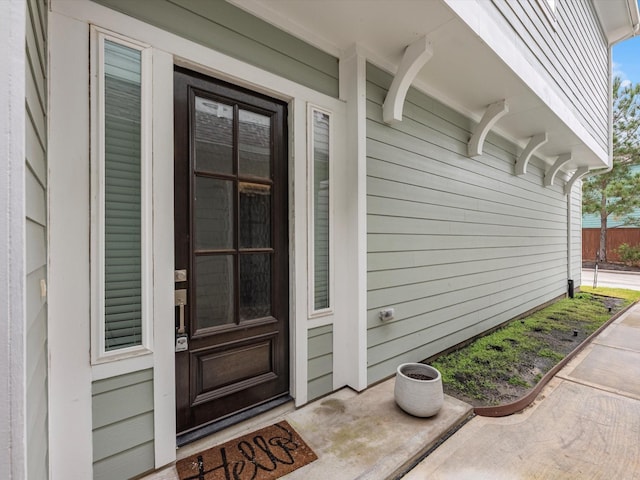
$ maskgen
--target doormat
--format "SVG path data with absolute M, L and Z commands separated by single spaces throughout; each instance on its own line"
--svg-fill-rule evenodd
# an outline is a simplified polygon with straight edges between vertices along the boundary
M 245 435 L 188 457 L 177 462 L 176 466 L 180 480 L 270 480 L 278 478 L 316 460 L 317 456 L 295 431 L 285 420 L 281 422 Z

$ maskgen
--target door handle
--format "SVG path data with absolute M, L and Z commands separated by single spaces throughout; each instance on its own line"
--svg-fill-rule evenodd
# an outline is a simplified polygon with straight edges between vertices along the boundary
M 187 303 L 187 289 L 176 289 L 175 292 L 175 304 L 179 309 L 179 326 L 177 332 L 179 334 L 185 334 L 185 308 L 184 308 Z

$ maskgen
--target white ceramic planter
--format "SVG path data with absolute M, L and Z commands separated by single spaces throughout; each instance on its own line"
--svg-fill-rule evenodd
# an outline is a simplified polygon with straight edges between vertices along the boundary
M 401 365 L 397 369 L 397 374 L 395 380 L 395 386 L 394 390 L 395 400 L 399 407 L 409 414 L 420 417 L 429 417 L 438 413 L 442 406 L 444 401 L 444 397 L 441 376 L 439 371 L 433 367 L 419 363 L 406 363 Z

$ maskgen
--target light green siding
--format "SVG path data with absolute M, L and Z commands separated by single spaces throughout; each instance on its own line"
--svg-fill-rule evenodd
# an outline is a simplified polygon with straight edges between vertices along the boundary
M 173 33 L 314 89 L 332 96 L 338 97 L 338 59 L 310 45 L 256 17 L 222 0 L 156 0 L 150 9 L 150 2 L 125 0 L 93 0 L 99 3 Z
M 491 13 L 502 28 L 513 33 L 513 38 L 526 61 L 535 66 L 537 70 L 547 77 L 549 87 L 555 90 L 567 101 L 568 107 L 576 113 L 582 125 L 593 137 L 604 150 L 608 152 L 608 95 L 609 61 L 608 44 L 601 30 L 597 16 L 591 1 L 585 0 L 556 1 L 555 23 L 549 20 L 543 10 L 542 2 L 532 1 L 492 0 L 492 2 L 479 2 Z
M 308 330 L 308 400 L 312 400 L 333 391 L 333 325 L 328 325 Z
M 367 166 L 368 322 L 367 335 L 369 384 L 393 374 L 398 364 L 409 361 L 420 361 L 497 325 L 566 292 L 567 276 L 567 202 L 562 185 L 543 188 L 543 170 L 531 163 L 526 176 L 514 176 L 514 166 L 518 151 L 515 146 L 493 134 L 488 135 L 483 156 L 472 159 L 465 155 L 472 125 L 470 120 L 411 88 L 405 104 L 403 121 L 390 127 L 382 122 L 382 104 L 392 77 L 368 64 L 367 69 Z M 382 323 L 378 317 L 379 309 L 395 308 L 395 319 Z
M 48 478 L 48 416 L 47 357 L 47 300 L 41 294 L 41 283 L 47 279 L 47 122 L 47 3 L 42 0 L 28 0 L 26 4 L 26 113 L 25 136 L 26 158 L 25 180 L 26 202 L 26 308 L 27 322 L 26 326 L 27 420 L 27 477 L 39 480 Z
M 154 468 L 153 374 L 151 369 L 141 371 L 93 382 L 92 387 L 94 479 L 99 480 L 132 478 Z

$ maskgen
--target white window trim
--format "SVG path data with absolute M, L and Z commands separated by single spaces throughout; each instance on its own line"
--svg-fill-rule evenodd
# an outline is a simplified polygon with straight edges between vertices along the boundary
M 334 151 L 333 112 L 308 102 L 307 107 L 307 157 L 308 161 L 307 168 L 308 214 L 307 212 L 308 225 L 308 318 L 313 319 L 333 315 L 335 302 L 334 281 L 334 195 L 333 165 Z M 328 276 L 329 288 L 329 308 L 315 309 L 315 233 L 314 188 L 314 122 L 313 115 L 315 111 L 329 116 L 329 272 Z
M 100 369 L 99 365 L 109 362 L 118 361 L 117 366 L 111 366 L 107 368 L 109 372 L 125 373 L 134 370 L 140 361 L 127 362 L 123 361 L 152 353 L 153 345 L 152 238 L 152 179 L 151 164 L 152 91 L 151 73 L 152 63 L 151 48 L 147 45 L 92 25 L 91 30 L 91 212 L 91 266 L 92 294 L 91 317 L 91 363 Z M 105 157 L 104 52 L 105 39 L 141 52 L 141 209 L 142 317 L 141 321 L 142 335 L 141 345 L 106 352 L 105 345 L 104 291 L 105 251 L 104 231 L 105 217 L 105 190 L 104 179 Z M 100 370 L 94 374 L 101 378 Z

